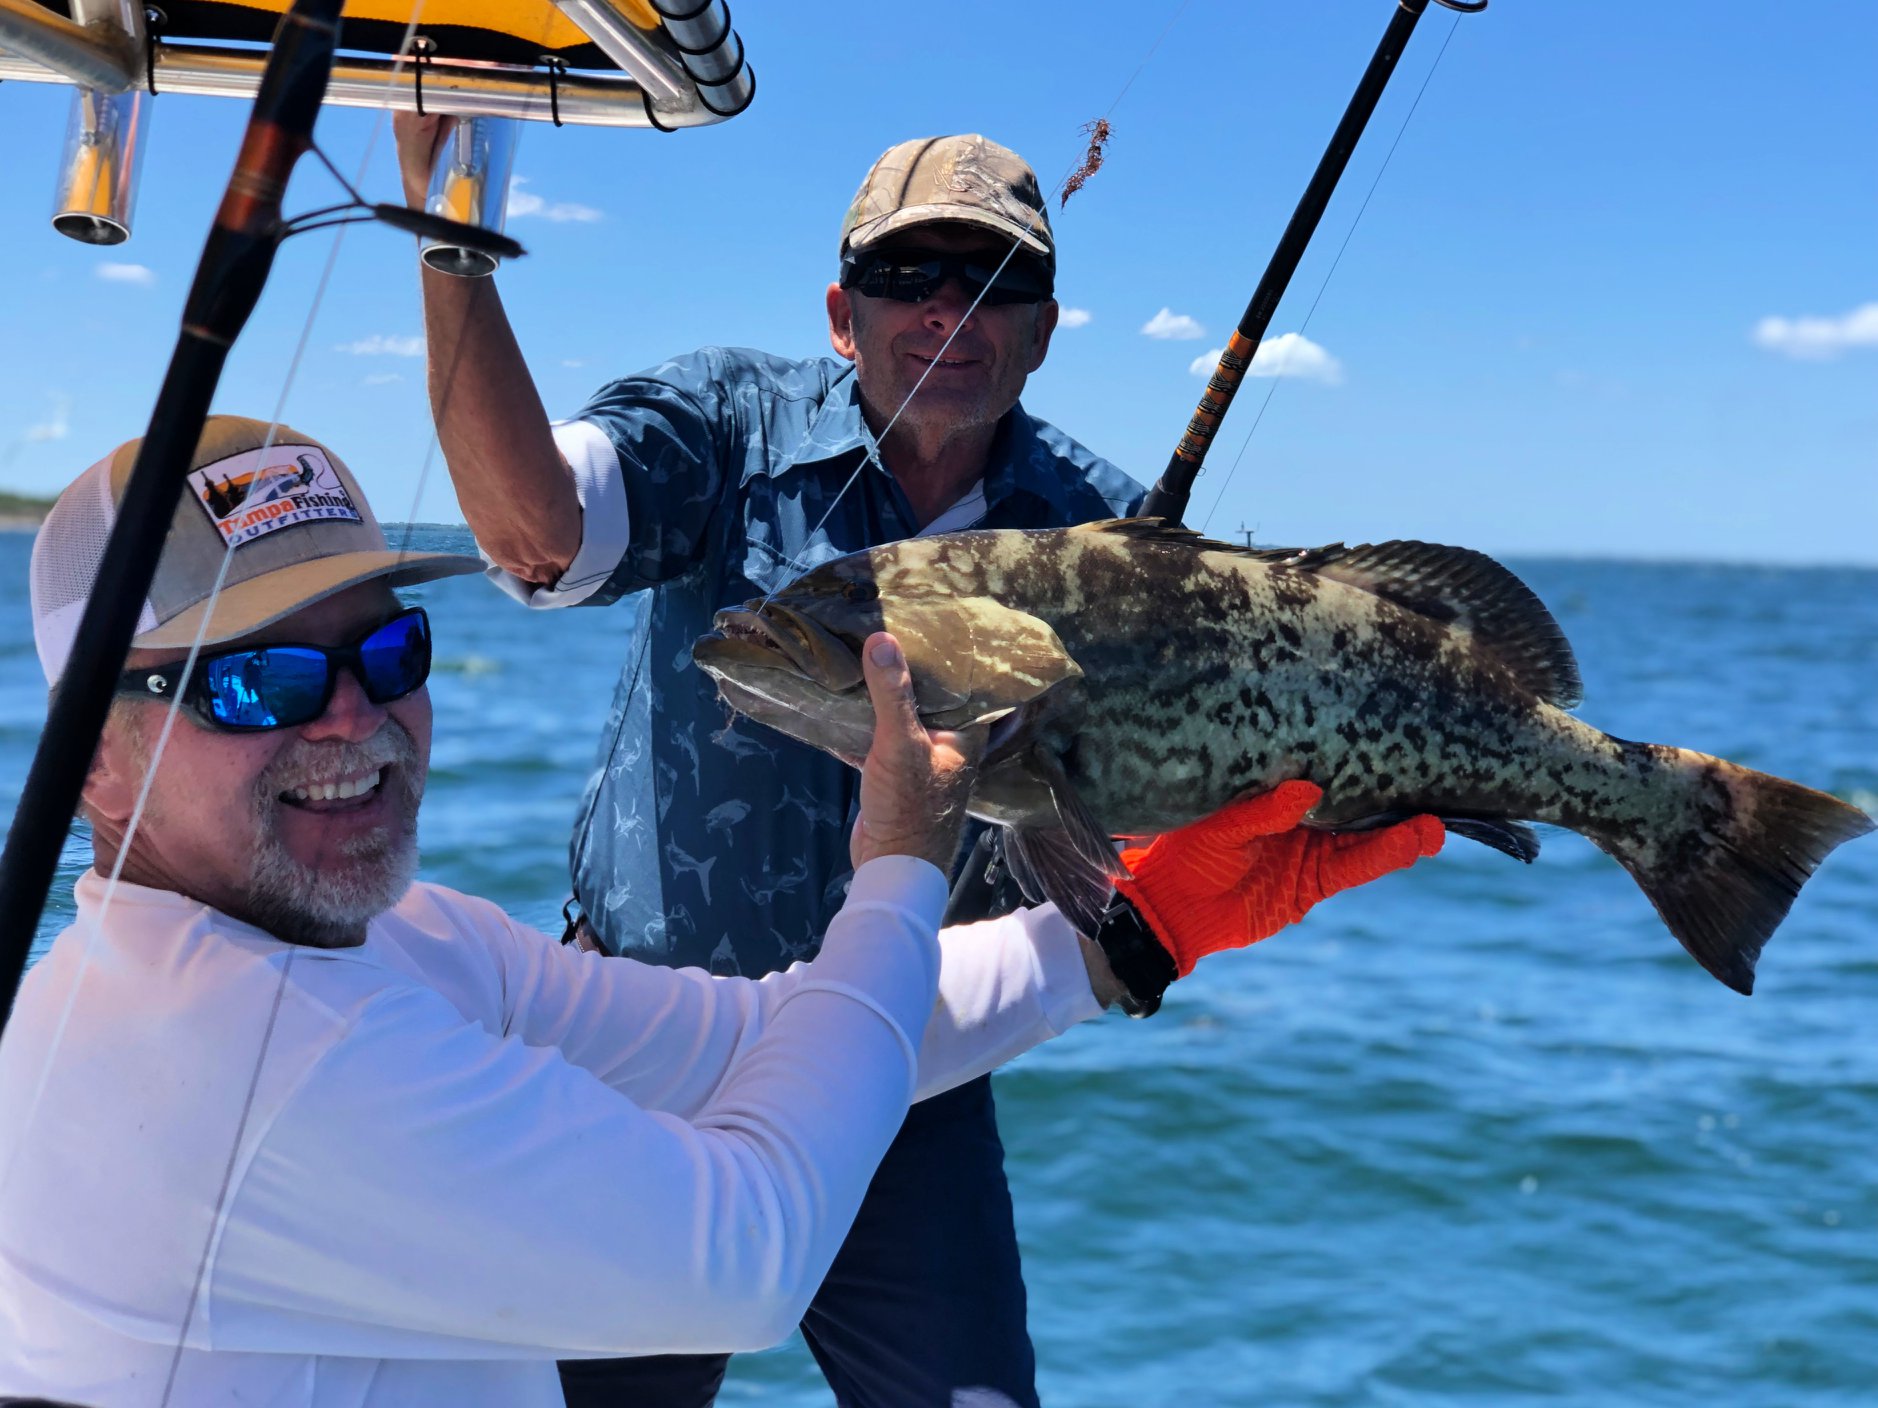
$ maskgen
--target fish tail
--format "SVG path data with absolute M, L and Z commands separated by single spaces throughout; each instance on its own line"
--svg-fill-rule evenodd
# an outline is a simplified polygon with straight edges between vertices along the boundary
M 1826 793 L 1689 750 L 1653 745 L 1624 743 L 1625 764 L 1650 779 L 1654 802 L 1625 825 L 1589 834 L 1631 872 L 1682 946 L 1712 975 L 1739 993 L 1751 993 L 1759 954 L 1807 879 L 1834 848 L 1875 828 L 1863 811 Z

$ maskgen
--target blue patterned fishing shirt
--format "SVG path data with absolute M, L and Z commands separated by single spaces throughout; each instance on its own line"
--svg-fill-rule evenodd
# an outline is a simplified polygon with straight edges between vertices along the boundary
M 603 387 L 576 418 L 604 434 L 618 458 L 629 528 L 609 576 L 582 604 L 627 601 L 632 638 L 569 850 L 576 895 L 608 949 L 649 961 L 753 977 L 813 956 L 849 880 L 848 831 L 857 802 L 858 774 L 828 755 L 728 711 L 689 654 L 719 608 L 765 595 L 825 560 L 919 532 L 903 491 L 867 454 L 874 440 L 863 418 L 852 364 L 829 359 L 795 361 L 742 349 L 707 348 Z M 1143 496 L 1135 481 L 1019 406 L 1000 423 L 981 488 L 934 526 L 1044 528 L 1127 515 Z

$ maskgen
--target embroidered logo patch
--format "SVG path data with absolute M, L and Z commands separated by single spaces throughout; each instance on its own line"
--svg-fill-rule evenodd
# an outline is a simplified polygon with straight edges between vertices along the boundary
M 225 543 L 240 546 L 280 529 L 316 520 L 363 521 L 345 485 L 323 451 L 313 446 L 284 444 L 246 452 L 192 471 L 187 478 L 193 495 L 220 532 Z

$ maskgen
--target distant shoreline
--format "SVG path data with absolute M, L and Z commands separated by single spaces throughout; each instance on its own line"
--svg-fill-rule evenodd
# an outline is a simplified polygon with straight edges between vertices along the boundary
M 54 499 L 0 490 L 0 531 L 35 531 L 54 505 Z

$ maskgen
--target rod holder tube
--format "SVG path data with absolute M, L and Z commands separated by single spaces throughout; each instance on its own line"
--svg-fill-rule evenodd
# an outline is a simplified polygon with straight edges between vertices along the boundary
M 520 123 L 510 118 L 475 117 L 458 120 L 433 171 L 425 208 L 428 213 L 503 233 Z M 421 259 L 432 270 L 463 277 L 486 277 L 494 272 L 499 261 L 488 252 L 441 240 L 427 240 L 421 248 Z
M 130 235 L 150 111 L 144 91 L 108 93 L 80 87 L 73 94 L 66 138 L 60 162 L 51 223 L 58 232 L 83 243 L 106 246 L 123 243 Z

